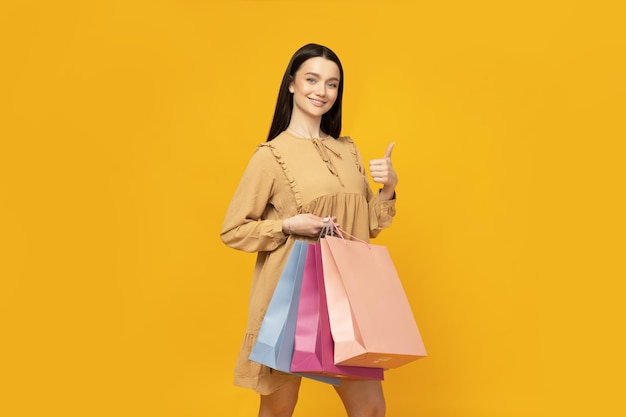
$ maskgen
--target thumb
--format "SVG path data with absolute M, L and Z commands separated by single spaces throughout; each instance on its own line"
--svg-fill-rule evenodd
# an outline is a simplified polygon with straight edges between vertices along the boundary
M 392 153 L 392 151 L 395 145 L 395 142 L 393 142 L 388 145 L 386 152 L 384 156 L 386 158 L 390 158 Z

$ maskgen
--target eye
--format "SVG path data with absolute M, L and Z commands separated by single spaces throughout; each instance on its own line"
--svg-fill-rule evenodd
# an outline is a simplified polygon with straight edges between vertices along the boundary
M 327 85 L 331 88 L 337 88 L 338 86 L 338 84 L 334 83 L 330 83 Z
M 314 78 L 307 78 L 306 80 L 307 82 L 312 84 L 313 83 L 316 81 Z

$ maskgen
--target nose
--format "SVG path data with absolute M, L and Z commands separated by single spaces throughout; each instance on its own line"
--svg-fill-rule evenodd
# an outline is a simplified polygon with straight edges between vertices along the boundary
M 318 83 L 317 86 L 315 93 L 317 95 L 322 97 L 326 95 L 326 85 L 323 83 Z

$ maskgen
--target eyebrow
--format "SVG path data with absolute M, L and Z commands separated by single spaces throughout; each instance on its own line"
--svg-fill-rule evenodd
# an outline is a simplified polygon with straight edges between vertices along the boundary
M 313 72 L 308 72 L 304 74 L 307 75 L 311 75 L 315 76 L 319 78 L 321 78 L 322 77 L 318 74 Z M 336 77 L 332 77 L 327 81 L 334 80 L 339 82 L 340 80 L 340 79 Z

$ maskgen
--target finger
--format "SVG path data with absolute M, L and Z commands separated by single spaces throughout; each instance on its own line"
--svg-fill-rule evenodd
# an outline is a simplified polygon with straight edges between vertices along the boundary
M 371 168 L 383 166 L 387 166 L 389 163 L 387 159 L 375 159 L 369 161 L 369 164 Z
M 372 173 L 383 172 L 387 172 L 391 169 L 390 168 L 388 165 L 389 164 L 376 164 L 370 166 L 370 172 Z
M 395 145 L 395 142 L 393 142 L 388 145 L 384 158 L 390 158 L 392 153 L 392 151 Z

